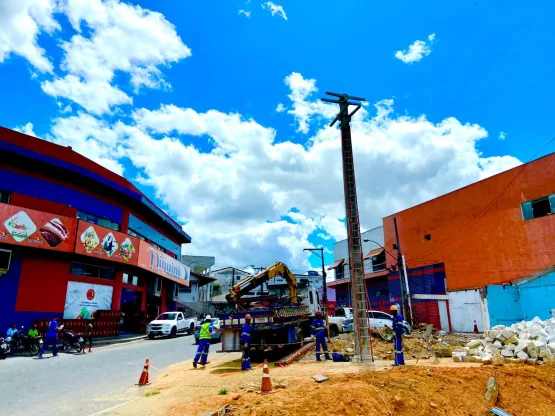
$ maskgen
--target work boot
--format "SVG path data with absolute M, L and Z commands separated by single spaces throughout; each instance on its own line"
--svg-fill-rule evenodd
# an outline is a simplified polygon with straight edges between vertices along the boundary
M 197 362 L 195 361 L 193 361 L 193 366 L 196 370 L 197 366 Z

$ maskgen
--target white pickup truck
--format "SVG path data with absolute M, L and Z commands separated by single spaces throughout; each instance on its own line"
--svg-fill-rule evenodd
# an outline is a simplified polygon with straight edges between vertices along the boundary
M 350 322 L 352 321 L 353 315 L 352 316 L 353 311 L 352 308 L 346 307 L 341 307 L 336 309 L 334 315 L 328 317 L 328 321 L 330 336 L 334 336 L 340 333 L 346 332 L 344 326 L 345 321 Z
M 147 326 L 146 332 L 149 338 L 152 339 L 158 335 L 164 335 L 174 337 L 179 333 L 183 333 L 192 334 L 197 324 L 196 318 L 186 318 L 182 312 L 166 312 L 159 315 L 154 321 L 150 322 Z

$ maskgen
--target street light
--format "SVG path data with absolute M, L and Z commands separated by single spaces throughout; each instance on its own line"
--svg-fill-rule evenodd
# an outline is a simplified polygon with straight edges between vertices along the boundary
M 326 279 L 326 275 L 324 261 L 324 251 L 323 247 L 319 247 L 321 248 L 306 248 L 302 250 L 304 251 L 308 251 L 312 253 L 313 254 L 315 254 L 321 258 L 322 265 L 323 287 L 323 302 L 325 306 L 326 310 L 326 314 L 327 314 L 328 304 L 327 292 Z M 317 253 L 320 252 L 320 254 Z

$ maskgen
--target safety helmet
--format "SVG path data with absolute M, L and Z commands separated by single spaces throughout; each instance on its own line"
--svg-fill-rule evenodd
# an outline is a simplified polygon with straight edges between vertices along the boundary
M 316 314 L 318 316 L 322 315 L 322 313 L 319 309 L 318 311 L 317 309 Z
M 398 311 L 398 307 L 395 305 L 391 305 L 390 307 L 390 311 Z
M 211 315 L 208 315 L 204 318 L 207 320 L 211 320 L 212 319 Z
M 249 314 L 248 313 L 245 317 L 246 320 L 248 320 L 252 319 L 251 315 Z

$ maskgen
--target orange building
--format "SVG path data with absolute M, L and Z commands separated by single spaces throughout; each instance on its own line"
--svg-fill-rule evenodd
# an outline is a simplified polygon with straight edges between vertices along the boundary
M 401 248 L 406 260 L 407 267 L 414 268 L 441 263 L 445 264 L 446 288 L 450 291 L 484 287 L 488 285 L 507 283 L 555 265 L 555 152 L 546 156 L 385 218 L 383 222 L 384 227 L 385 247 L 390 249 L 395 242 L 394 217 L 397 222 Z M 387 256 L 388 266 L 392 266 L 396 261 Z

